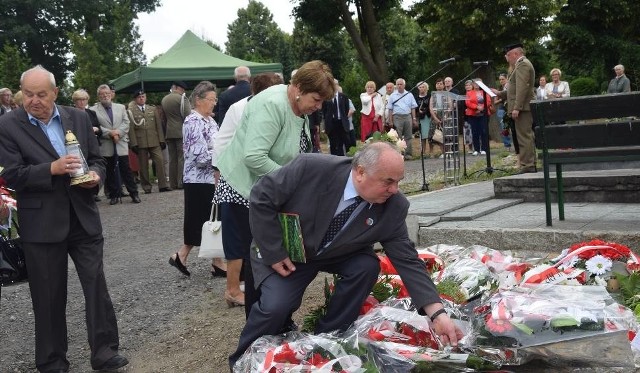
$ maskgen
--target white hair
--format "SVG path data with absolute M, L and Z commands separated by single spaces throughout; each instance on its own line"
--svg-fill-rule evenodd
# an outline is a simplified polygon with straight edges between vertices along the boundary
M 20 78 L 20 83 L 22 86 L 24 78 L 29 74 L 36 71 L 45 72 L 48 76 L 52 88 L 55 88 L 56 86 L 55 76 L 49 71 L 42 66 L 42 65 L 39 64 L 23 72 Z

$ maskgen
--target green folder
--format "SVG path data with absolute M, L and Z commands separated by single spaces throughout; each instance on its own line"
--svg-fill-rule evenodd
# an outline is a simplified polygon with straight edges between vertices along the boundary
M 287 250 L 289 257 L 292 262 L 306 263 L 306 254 L 305 252 L 303 238 L 300 221 L 298 214 L 288 213 L 279 213 L 278 215 L 282 231 L 283 246 Z

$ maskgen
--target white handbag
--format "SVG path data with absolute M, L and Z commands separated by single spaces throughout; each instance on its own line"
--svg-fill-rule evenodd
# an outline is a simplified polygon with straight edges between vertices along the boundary
M 198 257 L 203 258 L 225 258 L 222 241 L 222 230 L 221 221 L 218 220 L 217 215 L 217 204 L 213 203 L 211 211 L 210 219 L 203 224 L 201 234 L 201 244 Z

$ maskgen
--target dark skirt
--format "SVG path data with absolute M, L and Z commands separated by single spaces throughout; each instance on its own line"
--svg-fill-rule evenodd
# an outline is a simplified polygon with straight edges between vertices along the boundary
M 210 217 L 213 197 L 215 190 L 215 184 L 188 183 L 184 183 L 184 222 L 183 226 L 184 242 L 185 245 L 200 246 L 201 242 L 201 234 L 202 226 Z

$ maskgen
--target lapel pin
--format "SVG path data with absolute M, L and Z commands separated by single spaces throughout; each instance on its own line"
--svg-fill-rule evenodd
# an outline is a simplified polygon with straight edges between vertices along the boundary
M 374 220 L 371 218 L 367 218 L 366 221 L 366 225 L 371 226 L 374 224 Z

